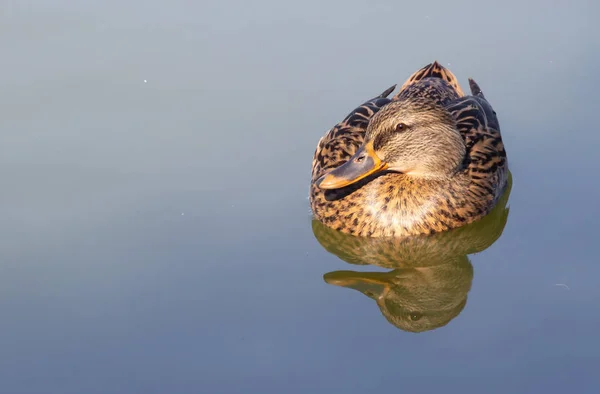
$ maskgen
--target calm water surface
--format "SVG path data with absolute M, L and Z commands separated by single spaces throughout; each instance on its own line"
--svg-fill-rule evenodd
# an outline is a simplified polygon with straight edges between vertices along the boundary
M 0 384 L 2 393 L 297 393 L 318 392 L 503 393 L 597 393 L 600 388 L 600 318 L 599 187 L 598 181 L 600 32 L 595 21 L 600 9 L 594 2 L 497 2 L 494 6 L 471 1 L 413 3 L 315 2 L 176 1 L 160 4 L 144 2 L 8 1 L 0 4 L 0 44 L 3 49 L 0 79 L 0 173 L 2 181 L 0 237 Z M 448 65 L 464 86 L 469 75 L 478 81 L 499 116 L 512 174 L 511 192 L 484 222 L 420 242 L 380 242 L 348 238 L 312 223 L 307 196 L 312 154 L 320 136 L 356 106 L 434 59 Z

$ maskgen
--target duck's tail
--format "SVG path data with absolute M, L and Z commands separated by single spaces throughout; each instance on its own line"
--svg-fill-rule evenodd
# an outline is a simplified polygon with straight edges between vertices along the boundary
M 457 79 L 452 72 L 448 69 L 444 67 L 436 61 L 425 66 L 412 74 L 402 86 L 400 90 L 401 91 L 407 87 L 425 78 L 429 77 L 433 77 L 442 79 L 450 84 L 456 91 L 459 96 L 463 98 L 464 93 L 459 84 Z

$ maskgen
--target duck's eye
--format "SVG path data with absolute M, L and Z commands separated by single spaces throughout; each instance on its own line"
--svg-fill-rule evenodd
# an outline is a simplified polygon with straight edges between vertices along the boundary
M 395 130 L 399 132 L 405 131 L 408 128 L 407 125 L 403 123 L 400 123 L 396 125 L 396 129 Z
M 410 315 L 410 319 L 413 321 L 417 321 L 417 320 L 421 319 L 422 315 L 421 313 L 417 312 L 412 312 Z

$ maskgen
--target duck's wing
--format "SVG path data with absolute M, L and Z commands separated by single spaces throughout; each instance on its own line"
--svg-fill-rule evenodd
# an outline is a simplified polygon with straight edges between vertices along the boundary
M 445 105 L 452 101 L 465 96 L 457 79 L 452 72 L 435 61 L 418 70 L 410 76 L 402 86 L 399 92 L 394 96 L 393 100 L 399 100 L 411 97 L 426 97 L 431 99 L 441 105 Z
M 464 170 L 471 180 L 471 191 L 480 197 L 491 196 L 495 199 L 502 193 L 506 184 L 508 174 L 506 154 L 501 136 L 499 123 L 495 112 L 474 80 L 469 79 L 472 95 L 457 99 L 446 106 L 456 119 L 458 129 L 465 141 L 466 153 L 464 164 Z
M 385 105 L 391 101 L 388 97 L 397 85 L 394 85 L 383 92 L 379 95 L 367 101 L 348 114 L 343 120 L 328 131 L 319 141 L 314 156 L 312 166 L 312 181 L 314 182 L 326 172 L 343 164 L 354 154 L 363 141 L 367 126 L 371 118 Z

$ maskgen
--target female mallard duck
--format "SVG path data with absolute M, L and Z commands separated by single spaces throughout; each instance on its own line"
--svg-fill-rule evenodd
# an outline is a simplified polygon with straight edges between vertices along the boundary
M 415 72 L 391 100 L 386 97 L 394 90 L 394 86 L 354 110 L 320 139 L 313 160 L 310 194 L 311 208 L 316 219 L 329 227 L 358 236 L 407 236 L 436 233 L 465 225 L 483 217 L 493 208 L 506 187 L 508 170 L 506 156 L 496 115 L 475 81 L 468 79 L 472 95 L 465 95 L 453 74 L 435 61 Z

